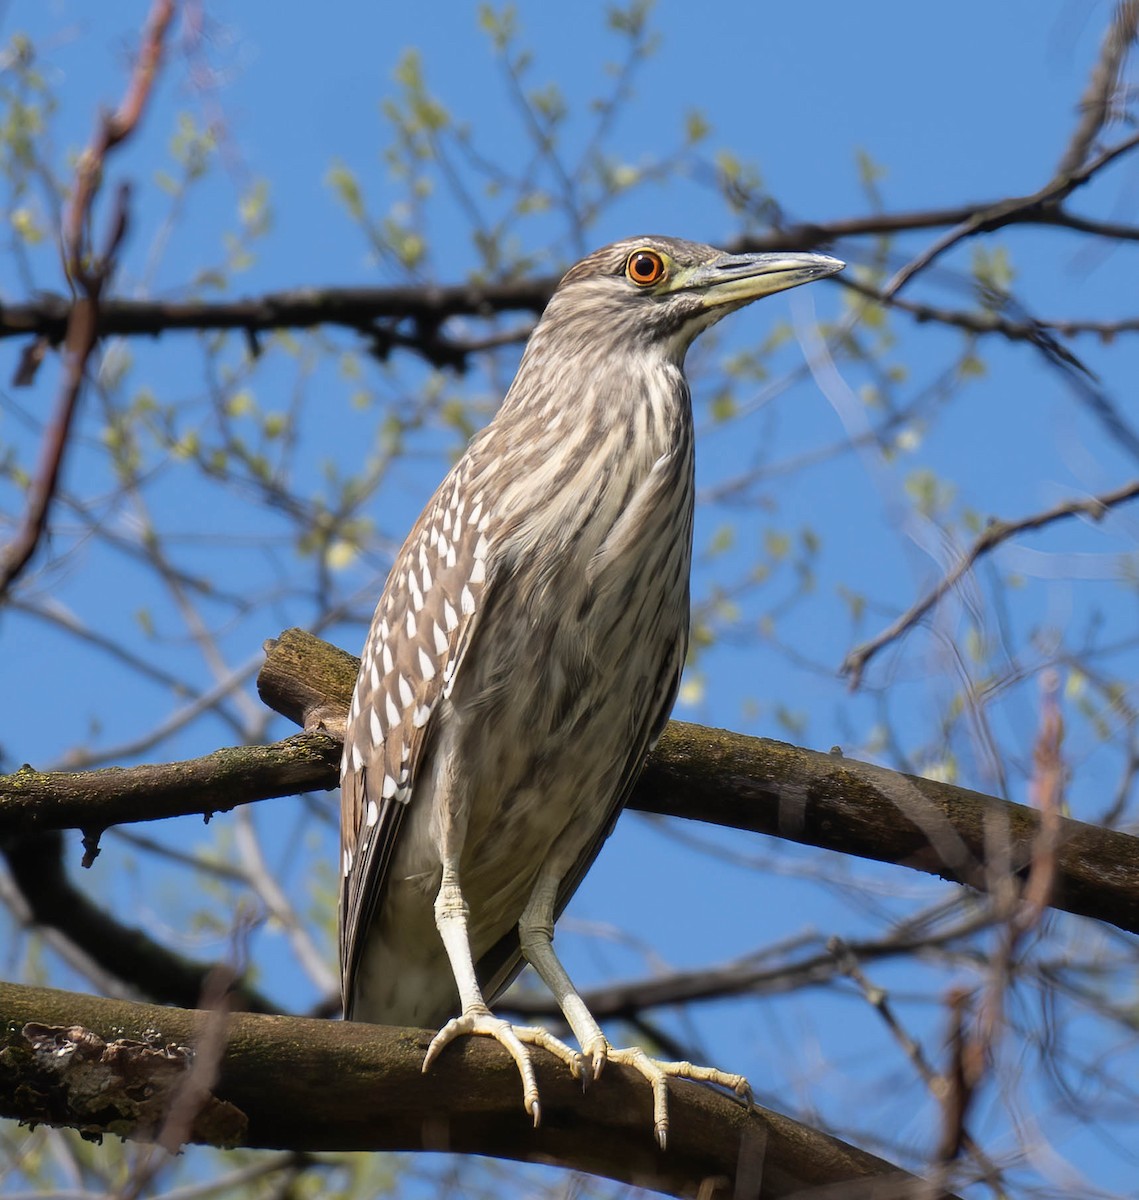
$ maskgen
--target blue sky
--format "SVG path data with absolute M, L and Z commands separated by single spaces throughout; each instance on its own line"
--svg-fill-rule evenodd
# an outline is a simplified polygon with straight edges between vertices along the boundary
M 655 9 L 661 41 L 614 126 L 609 148 L 625 163 L 646 166 L 676 146 L 687 113 L 698 108 L 712 127 L 707 154 L 722 146 L 753 162 L 790 219 L 833 219 L 869 211 L 856 156 L 863 152 L 886 171 L 878 186 L 889 210 L 935 207 L 1035 190 L 1048 178 L 1064 146 L 1108 10 L 1105 4 L 964 2 L 953 6 L 671 2 Z M 165 78 L 140 134 L 113 162 L 112 174 L 138 184 L 122 286 L 131 294 L 176 294 L 203 264 L 218 260 L 240 196 L 257 177 L 269 179 L 273 225 L 233 291 L 390 282 L 327 183 L 333 163 L 353 170 L 373 211 L 384 212 L 400 195 L 380 156 L 388 134 L 379 109 L 405 48 L 419 47 L 430 91 L 470 124 L 484 153 L 505 160 L 521 133 L 473 4 L 363 4 L 332 0 L 317 9 L 212 3 L 217 92 L 191 91 L 181 66 Z M 848 453 L 767 483 L 758 509 L 702 509 L 697 549 L 726 521 L 736 525 L 737 547 L 695 577 L 698 600 L 725 570 L 745 570 L 771 530 L 814 529 L 822 539 L 815 590 L 778 621 L 768 646 L 760 624 L 795 587 L 787 568 L 744 604 L 741 630 L 699 660 L 700 698 L 676 715 L 768 736 L 792 737 L 777 710 L 801 715 L 803 744 L 891 760 L 875 739 L 880 713 L 874 694 L 850 695 L 835 673 L 853 638 L 839 586 L 859 586 L 872 605 L 861 632 L 869 636 L 931 583 L 945 564 L 930 529 L 913 520 L 907 482 L 924 469 L 954 483 L 954 510 L 1014 516 L 1122 482 L 1135 467 L 1027 347 L 984 344 L 986 372 L 915 431 L 914 447 L 892 458 Z M 607 921 L 654 947 L 671 966 L 709 965 L 807 931 L 855 937 L 881 927 L 881 917 L 804 875 L 820 853 L 699 829 L 682 831 L 767 862 L 763 874 L 693 854 L 671 831 L 626 818 L 570 910 L 566 958 L 587 983 L 646 972 L 640 953 L 572 929 Z M 749 1071 L 767 1103 L 840 1121 L 850 1112 L 866 1071 L 896 1050 L 852 991 L 784 1005 L 771 998 L 711 1007 L 696 1037 L 721 1066 Z M 50 763 L 101 723 L 93 744 L 112 746 L 151 724 L 172 699 L 144 688 L 105 695 L 105 663 L 14 615 L 0 621 L 6 669 L 26 699 L 4 724 L 8 760 Z M 61 106 L 52 148 L 57 165 L 88 136 L 95 107 L 118 97 L 141 3 L 14 0 L 0 7 L 0 40 L 25 29 L 36 43 Z M 1034 628 L 1080 631 L 1099 619 L 1122 640 L 1130 634 L 1130 597 L 1117 583 L 1134 550 L 1133 516 L 1122 512 L 1095 529 L 1067 526 L 997 560 L 1025 575 L 1011 620 L 1020 645 Z M 1134 250 L 1089 259 L 1069 232 L 1017 230 L 1000 236 L 1016 267 L 1016 294 L 1037 316 L 1118 316 L 1134 306 Z M 742 424 L 716 430 L 706 418 L 711 385 L 697 388 L 702 487 L 762 460 L 776 465 L 847 438 L 836 399 L 807 378 Z M 636 193 L 609 208 L 580 247 L 549 218 L 525 226 L 526 247 L 550 271 L 595 245 L 638 232 L 665 232 L 712 242 L 733 238 L 739 226 L 712 189 L 693 179 Z M 605 4 L 520 5 L 524 41 L 534 53 L 533 83 L 555 79 L 576 106 L 604 86 L 613 43 L 604 32 Z M 182 110 L 225 117 L 225 150 L 146 278 L 168 205 L 153 178 Z M 889 717 L 919 762 L 957 678 L 911 642 L 905 655 L 884 655 L 876 681 L 895 676 Z M 87 620 L 130 633 L 139 599 L 128 567 L 93 553 L 77 557 L 50 585 Z M 351 382 L 322 365 L 309 384 L 322 398 L 304 428 L 315 453 L 356 469 L 371 432 L 350 403 Z M 802 334 L 844 312 L 841 290 L 828 283 L 751 308 L 724 326 L 718 352 L 752 345 L 780 321 Z M 897 320 L 883 360 L 908 371 L 902 399 L 932 385 L 959 345 L 959 336 Z M 272 519 L 188 494 L 175 483 L 154 493 L 155 511 L 180 529 L 202 524 L 271 539 Z M 921 876 L 834 859 L 833 872 L 899 915 L 951 890 Z M 1115 780 L 1119 761 L 1076 721 L 1071 732 L 1073 812 L 1098 814 Z M 441 442 L 428 439 L 382 495 L 384 532 L 398 537 L 438 479 Z M 198 354 L 185 338 L 132 346 L 138 379 L 170 398 L 195 393 Z M 1021 686 L 989 713 L 1019 801 L 1038 716 L 1032 687 Z M 473 265 L 468 234 L 443 196 L 430 203 L 431 279 L 457 283 Z M 1128 221 L 1136 211 L 1136 167 L 1126 161 L 1076 199 L 1077 211 Z M 1133 346 L 1075 345 L 1125 412 L 1139 371 Z M 303 603 L 251 614 L 222 641 L 230 664 L 244 661 L 283 624 L 309 619 Z M 969 305 L 972 246 L 958 247 L 911 294 L 955 308 Z M 931 1107 L 880 1095 L 866 1122 L 920 1148 L 930 1140 Z M 1081 1170 L 1103 1187 L 1124 1186 L 1128 1165 L 1067 1126 L 1055 1136 Z M 281 940 L 263 933 L 256 952 L 276 995 L 299 1006 L 312 997 L 290 992 Z M 980 738 L 953 744 L 962 782 L 987 791 L 996 787 Z M 226 727 L 206 721 L 189 727 L 165 751 L 189 756 L 226 743 Z M 0 439 L 21 437 L 7 402 L 46 406 L 54 377 L 46 371 L 33 397 L 1 392 Z M 139 876 L 113 881 L 110 853 L 90 878 L 125 905 L 140 904 Z M 256 379 L 259 397 L 293 385 L 294 365 L 268 362 Z M 298 887 L 325 844 L 301 855 L 286 837 L 277 849 Z M 908 1016 L 936 1049 L 941 1010 L 917 1000 Z M 254 577 L 257 548 L 227 552 L 233 587 Z M 775 376 L 801 370 L 804 350 L 794 337 L 770 360 Z M 875 977 L 907 994 L 930 984 L 885 963 Z M 939 627 L 946 643 L 965 636 L 968 623 L 951 604 Z M 376 388 L 413 387 L 427 372 L 407 363 Z M 385 566 L 380 550 L 351 568 L 360 587 Z M 48 249 L 36 257 L 39 287 L 60 287 Z M 171 654 L 190 678 L 209 680 L 188 646 Z M 892 267 L 932 239 L 924 232 L 895 245 Z M 578 114 L 568 124 L 567 147 L 581 146 L 589 124 Z M 0 344 L 0 380 L 8 380 L 19 346 Z M 853 241 L 834 250 L 859 264 L 873 248 Z M 0 299 L 20 298 L 21 286 L 0 269 Z M 185 821 L 160 836 L 197 839 L 202 827 Z M 869 380 L 859 367 L 842 373 L 854 396 Z M 352 649 L 364 634 L 358 623 L 334 631 Z M 493 402 L 493 374 L 472 382 Z M 206 545 L 185 555 L 206 564 L 213 553 Z

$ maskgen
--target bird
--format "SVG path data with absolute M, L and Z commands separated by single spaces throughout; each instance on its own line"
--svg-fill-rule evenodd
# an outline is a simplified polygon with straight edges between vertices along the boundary
M 493 1037 L 514 1058 L 526 1108 L 536 1127 L 542 1114 L 531 1048 L 551 1051 L 584 1085 L 613 1060 L 633 1066 L 652 1087 L 655 1135 L 663 1150 L 669 1131 L 667 1078 L 684 1077 L 718 1084 L 750 1099 L 744 1077 L 686 1063 L 660 1063 L 639 1048 L 612 1047 L 553 951 L 554 924 L 604 843 L 669 715 L 677 694 L 687 650 L 694 500 L 694 424 L 684 361 L 693 339 L 727 315 L 761 297 L 839 272 L 845 264 L 822 253 L 726 253 L 705 244 L 648 235 L 612 243 L 567 270 L 528 339 L 515 378 L 494 418 L 473 439 L 428 502 L 393 562 L 365 643 L 346 725 L 342 763 L 339 931 L 344 1016 L 349 1020 L 437 1029 L 423 1060 L 425 1072 L 447 1045 L 466 1034 Z M 489 1008 L 527 962 L 552 992 L 580 1051 L 542 1027 L 512 1025 Z

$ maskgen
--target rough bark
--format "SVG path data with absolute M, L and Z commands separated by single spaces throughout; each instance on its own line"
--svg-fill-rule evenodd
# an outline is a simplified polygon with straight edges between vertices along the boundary
M 1004 889 L 1027 869 L 1040 842 L 1040 816 L 1034 809 L 956 786 L 770 740 L 672 720 L 647 763 L 629 807 L 752 831 L 860 857 L 907 866 L 985 891 Z M 1139 837 L 1065 818 L 1061 828 L 1053 906 L 1139 933 Z M 308 730 L 341 731 L 359 660 L 295 628 L 266 644 L 267 660 L 257 683 L 264 702 Z
M 422 1031 L 293 1018 L 174 1009 L 0 983 L 0 1116 L 177 1145 L 182 1141 L 313 1151 L 442 1149 L 557 1164 L 681 1196 L 745 1196 L 776 1200 L 816 1188 L 839 1187 L 844 1200 L 943 1195 L 888 1163 L 770 1110 L 752 1109 L 707 1087 L 683 1083 L 672 1086 L 671 1130 L 668 1151 L 660 1153 L 654 1141 L 649 1089 L 635 1073 L 612 1063 L 586 1094 L 553 1057 L 535 1055 L 544 1116 L 535 1131 L 522 1108 L 516 1068 L 499 1046 L 474 1037 L 451 1047 L 425 1076 L 420 1068 L 429 1035 Z
M 1010 884 L 1026 872 L 1040 839 L 1040 820 L 1035 810 L 966 789 L 779 742 L 673 721 L 648 761 L 629 807 L 762 833 L 847 854 L 902 865 L 1008 897 Z M 0 779 L 0 832 L 77 828 L 96 833 L 111 824 L 225 810 L 237 804 L 336 785 L 340 735 L 359 660 L 302 630 L 293 629 L 266 643 L 266 661 L 257 682 L 267 705 L 304 727 L 306 732 L 270 746 L 226 749 L 190 762 L 69 774 L 41 774 L 28 767 Z M 1062 822 L 1052 906 L 1139 933 L 1139 837 L 1068 819 Z

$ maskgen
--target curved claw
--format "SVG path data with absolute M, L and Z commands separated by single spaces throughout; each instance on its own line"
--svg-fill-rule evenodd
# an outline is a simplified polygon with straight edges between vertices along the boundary
M 583 1090 L 587 1089 L 590 1084 L 600 1077 L 609 1056 L 610 1045 L 603 1035 L 582 1046 L 581 1056 L 584 1068 L 583 1077 Z
M 488 1036 L 500 1043 L 512 1057 L 521 1077 L 525 1110 L 532 1117 L 535 1128 L 540 1125 L 541 1109 L 537 1084 L 528 1046 L 537 1046 L 553 1054 L 568 1066 L 574 1078 L 581 1078 L 586 1074 L 582 1056 L 544 1028 L 533 1026 L 515 1026 L 505 1020 L 494 1017 L 490 1012 L 471 1010 L 449 1021 L 435 1034 L 425 1054 L 422 1069 L 425 1073 L 448 1044 L 461 1036 Z

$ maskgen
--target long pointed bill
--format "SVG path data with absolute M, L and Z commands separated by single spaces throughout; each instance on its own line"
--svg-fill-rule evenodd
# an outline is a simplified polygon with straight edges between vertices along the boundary
M 812 253 L 765 253 L 761 254 L 727 255 L 694 270 L 681 284 L 684 290 L 702 293 L 703 304 L 708 307 L 743 303 L 831 275 L 844 269 L 846 263 L 827 255 Z

